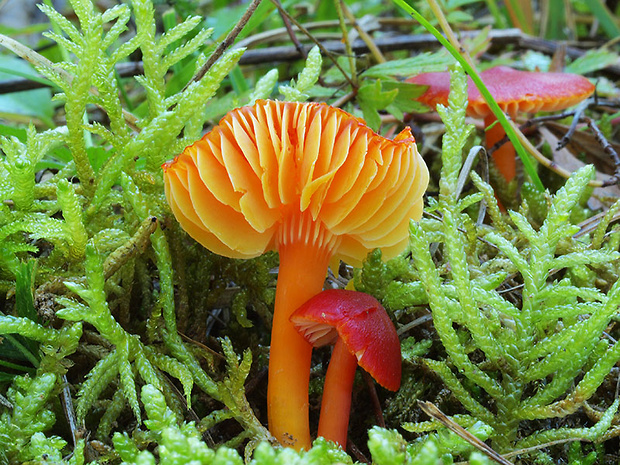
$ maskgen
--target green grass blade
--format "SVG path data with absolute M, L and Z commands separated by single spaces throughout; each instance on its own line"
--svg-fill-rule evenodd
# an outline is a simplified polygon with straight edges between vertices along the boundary
M 476 71 L 436 28 L 432 25 L 416 10 L 403 0 L 393 0 L 393 2 L 399 6 L 409 14 L 436 37 L 436 38 L 461 65 L 470 77 L 478 89 L 504 129 L 522 161 L 526 172 L 531 179 L 533 183 L 539 190 L 544 191 L 544 187 L 529 156 L 519 141 L 516 133 L 503 112 L 484 84 Z
M 617 19 L 613 14 L 601 0 L 584 0 L 590 10 L 598 20 L 602 28 L 608 36 L 612 39 L 616 38 L 620 36 L 620 27 Z

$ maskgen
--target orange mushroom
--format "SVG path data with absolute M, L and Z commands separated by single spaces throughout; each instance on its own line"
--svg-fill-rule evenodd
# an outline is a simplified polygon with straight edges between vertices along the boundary
M 394 256 L 406 246 L 410 219 L 420 219 L 423 207 L 423 195 L 428 182 L 428 172 L 408 127 L 393 140 L 385 139 L 368 128 L 363 121 L 341 110 L 319 103 L 295 103 L 259 100 L 254 105 L 233 110 L 199 141 L 188 147 L 175 160 L 164 165 L 165 193 L 173 212 L 183 228 L 196 240 L 215 253 L 234 258 L 253 258 L 269 250 L 278 250 L 280 261 L 271 340 L 268 387 L 268 418 L 270 431 L 283 445 L 308 449 L 310 445 L 308 414 L 308 386 L 312 346 L 296 331 L 289 319 L 293 311 L 322 289 L 330 261 L 340 259 L 358 266 L 370 250 L 380 247 L 386 257 Z
M 358 365 L 368 372 L 378 383 L 387 389 L 394 391 L 399 390 L 401 379 L 401 352 L 400 343 L 395 327 L 382 305 L 372 296 L 362 292 L 340 289 L 328 289 L 314 296 L 292 314 L 291 320 L 299 332 L 316 348 L 333 343 L 334 347 L 326 375 L 321 406 L 318 435 L 345 447 L 346 445 L 353 383 L 356 369 Z
M 514 119 L 519 112 L 534 113 L 541 111 L 548 112 L 562 110 L 577 104 L 592 94 L 595 86 L 587 79 L 579 75 L 564 73 L 536 72 L 520 71 L 504 66 L 497 66 L 481 72 L 480 77 L 502 110 Z M 468 86 L 468 115 L 484 119 L 486 130 L 486 145 L 489 149 L 506 136 L 504 130 L 470 78 Z M 437 73 L 424 73 L 406 80 L 411 83 L 429 86 L 426 92 L 418 98 L 419 101 L 433 108 L 440 104 L 447 105 L 450 88 L 450 77 L 447 71 Z M 493 157 L 499 170 L 507 181 L 511 181 L 516 175 L 515 150 L 509 141 L 494 152 Z

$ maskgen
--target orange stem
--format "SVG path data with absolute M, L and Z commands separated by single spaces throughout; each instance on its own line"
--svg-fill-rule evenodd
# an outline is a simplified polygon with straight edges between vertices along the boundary
M 271 339 L 268 384 L 268 419 L 270 431 L 283 446 L 309 450 L 311 443 L 309 428 L 308 403 L 308 394 L 312 347 L 294 327 L 289 319 L 292 312 L 322 290 L 331 254 L 331 248 L 312 246 L 300 240 L 279 246 L 280 261 Z
M 357 361 L 356 357 L 350 352 L 339 337 L 333 351 L 326 375 L 321 406 L 318 435 L 336 443 L 345 449 L 346 445 L 351 402 L 351 396 Z
M 514 147 L 510 141 L 509 141 L 493 152 L 493 158 L 498 169 L 509 183 L 516 175 L 516 153 Z M 486 129 L 485 136 L 487 149 L 489 149 L 506 136 L 504 129 L 497 121 L 496 117 L 492 113 L 489 116 L 485 117 L 484 122 Z M 495 124 L 491 127 L 494 122 Z

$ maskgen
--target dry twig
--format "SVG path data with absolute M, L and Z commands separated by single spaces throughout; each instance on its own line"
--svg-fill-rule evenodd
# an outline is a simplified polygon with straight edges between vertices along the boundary
M 203 66 L 187 85 L 186 85 L 184 90 L 193 82 L 200 81 L 213 65 L 232 44 L 249 20 L 256 9 L 260 4 L 262 0 L 252 0 L 252 1 L 240 19 L 231 30 L 223 41 L 218 46 Z
M 620 158 L 615 150 L 603 134 L 593 119 L 589 117 L 583 117 L 584 120 L 592 131 L 597 141 L 601 146 L 604 151 L 610 156 L 613 162 L 615 167 L 615 171 L 614 176 L 616 180 L 620 180 Z
M 368 33 L 360 26 L 355 17 L 352 13 L 348 7 L 345 2 L 341 2 L 343 12 L 349 21 L 357 31 L 361 39 L 365 42 L 374 58 L 377 63 L 382 63 L 386 62 L 386 60 L 382 53 Z
M 301 53 L 293 46 L 277 46 L 263 49 L 251 50 L 246 51 L 239 61 L 239 65 L 258 65 L 262 64 L 294 61 L 304 57 L 312 46 L 305 44 Z M 420 34 L 416 35 L 408 34 L 402 35 L 379 37 L 373 41 L 381 52 L 386 52 L 402 50 L 419 50 L 440 45 L 432 34 Z M 46 87 L 45 83 L 22 78 L 0 82 L 0 94 L 3 94 Z M 499 45 L 518 43 L 522 33 L 515 29 L 489 31 L 488 37 L 492 44 Z M 120 77 L 128 77 L 143 74 L 143 67 L 141 62 L 118 63 L 116 69 Z M 337 41 L 320 42 L 320 48 L 323 54 L 329 57 L 333 54 L 345 54 L 344 43 Z M 352 42 L 351 46 L 354 53 L 359 55 L 369 52 L 368 46 L 363 40 L 359 39 Z M 465 31 L 460 34 L 462 38 L 473 38 L 478 31 Z M 304 27 L 305 35 L 311 34 Z M 293 27 L 298 29 L 294 21 Z
M 280 13 L 288 18 L 290 22 L 294 24 L 297 28 L 311 40 L 314 44 L 318 46 L 322 54 L 323 55 L 328 57 L 342 74 L 352 87 L 354 88 L 356 87 L 350 76 L 346 72 L 340 65 L 337 60 L 329 49 L 325 47 L 325 45 L 317 40 L 309 31 L 294 18 L 283 8 L 279 4 L 279 2 L 272 0 L 278 9 Z M 343 48 L 344 44 L 340 43 Z
M 536 148 L 522 132 L 523 129 L 530 127 L 539 122 L 545 120 L 557 119 L 575 114 L 572 112 L 568 112 L 561 115 L 542 117 L 534 123 L 527 123 L 522 126 L 517 126 L 512 120 L 508 120 L 515 130 L 519 141 L 530 155 L 540 164 L 566 179 L 570 177 L 572 173 L 546 157 Z M 604 180 L 591 180 L 588 185 L 592 187 L 604 187 L 620 183 L 620 177 L 617 169 L 615 174 Z M 508 138 L 506 136 L 487 151 L 490 154 L 503 144 L 508 142 Z M 612 146 L 601 134 L 602 140 L 606 142 L 603 148 L 607 147 L 606 152 L 610 154 L 610 148 L 617 158 L 617 154 Z
M 470 433 L 447 416 L 438 408 L 430 402 L 424 401 L 419 401 L 419 405 L 424 412 L 432 418 L 443 424 L 447 428 L 469 443 L 492 460 L 503 465 L 513 465 L 511 463 L 485 443 Z

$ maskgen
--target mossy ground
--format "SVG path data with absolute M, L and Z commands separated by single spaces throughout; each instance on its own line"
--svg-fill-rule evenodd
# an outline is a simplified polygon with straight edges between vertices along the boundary
M 598 99 L 585 106 L 586 124 L 573 135 L 574 145 L 563 156 L 570 180 L 536 165 L 535 173 L 546 190 L 539 190 L 530 172 L 522 172 L 513 184 L 501 183 L 480 147 L 483 131 L 464 116 L 465 95 L 462 72 L 456 67 L 451 105 L 438 116 L 427 112 L 413 99 L 424 90 L 401 81 L 411 73 L 446 69 L 454 61 L 444 49 L 375 51 L 372 46 L 425 31 L 399 8 L 379 1 L 277 6 L 265 1 L 231 33 L 249 49 L 219 47 L 248 5 L 226 3 L 174 2 L 173 7 L 148 0 L 102 4 L 86 0 L 71 0 L 66 11 L 58 12 L 46 1 L 41 8 L 49 22 L 34 31 L 51 30 L 31 48 L 12 41 L 8 28 L 0 41 L 7 50 L 5 72 L 17 55 L 34 65 L 14 75 L 45 84 L 43 89 L 2 95 L 0 172 L 0 463 L 189 463 L 242 463 L 242 456 L 256 464 L 331 463 L 372 460 L 377 464 L 489 462 L 481 453 L 422 412 L 418 401 L 428 401 L 514 463 L 618 463 L 617 391 L 618 331 L 618 188 L 592 181 L 613 176 L 618 124 L 617 44 L 613 42 L 566 58 L 557 42 L 567 30 L 581 41 L 590 34 L 586 19 L 597 18 L 596 45 L 616 36 L 614 17 L 587 1 L 571 3 L 563 28 L 552 27 L 545 14 L 518 4 L 516 17 L 492 2 L 445 4 L 440 15 L 426 2 L 415 5 L 426 18 L 447 19 L 454 29 L 478 32 L 462 40 L 479 69 L 502 63 L 528 69 L 561 67 L 596 80 Z M 344 287 L 348 281 L 382 301 L 400 332 L 403 350 L 404 385 L 394 394 L 372 385 L 359 373 L 354 387 L 348 455 L 319 440 L 308 454 L 272 448 L 266 427 L 266 367 L 277 270 L 276 253 L 246 261 L 226 259 L 201 248 L 178 226 L 164 199 L 161 166 L 216 123 L 229 110 L 262 98 L 327 101 L 366 119 L 375 130 L 390 137 L 406 123 L 412 125 L 431 175 L 424 218 L 411 227 L 410 248 L 386 264 L 375 250 L 359 270 L 344 265 L 326 280 L 329 286 Z M 279 43 L 294 47 L 291 37 L 273 32 L 285 22 L 308 25 L 311 36 L 322 43 L 336 36 L 345 46 L 342 53 L 316 49 L 292 63 L 281 61 Z M 557 51 L 554 56 L 502 44 L 492 37 L 511 23 L 523 32 L 509 32 L 529 41 L 523 31 L 549 38 Z M 316 350 L 311 378 L 310 419 L 315 431 L 329 351 Z M 550 132 L 568 130 L 556 123 L 528 135 L 546 156 L 556 157 Z M 350 52 L 358 36 L 371 44 L 371 52 Z M 270 63 L 249 64 L 259 50 L 268 50 Z M 125 63 L 137 65 L 136 76 L 122 74 Z M 513 212 L 500 211 L 495 195 Z M 349 22 L 353 16 L 363 25 L 361 32 Z M 325 19 L 328 32 L 313 25 Z

